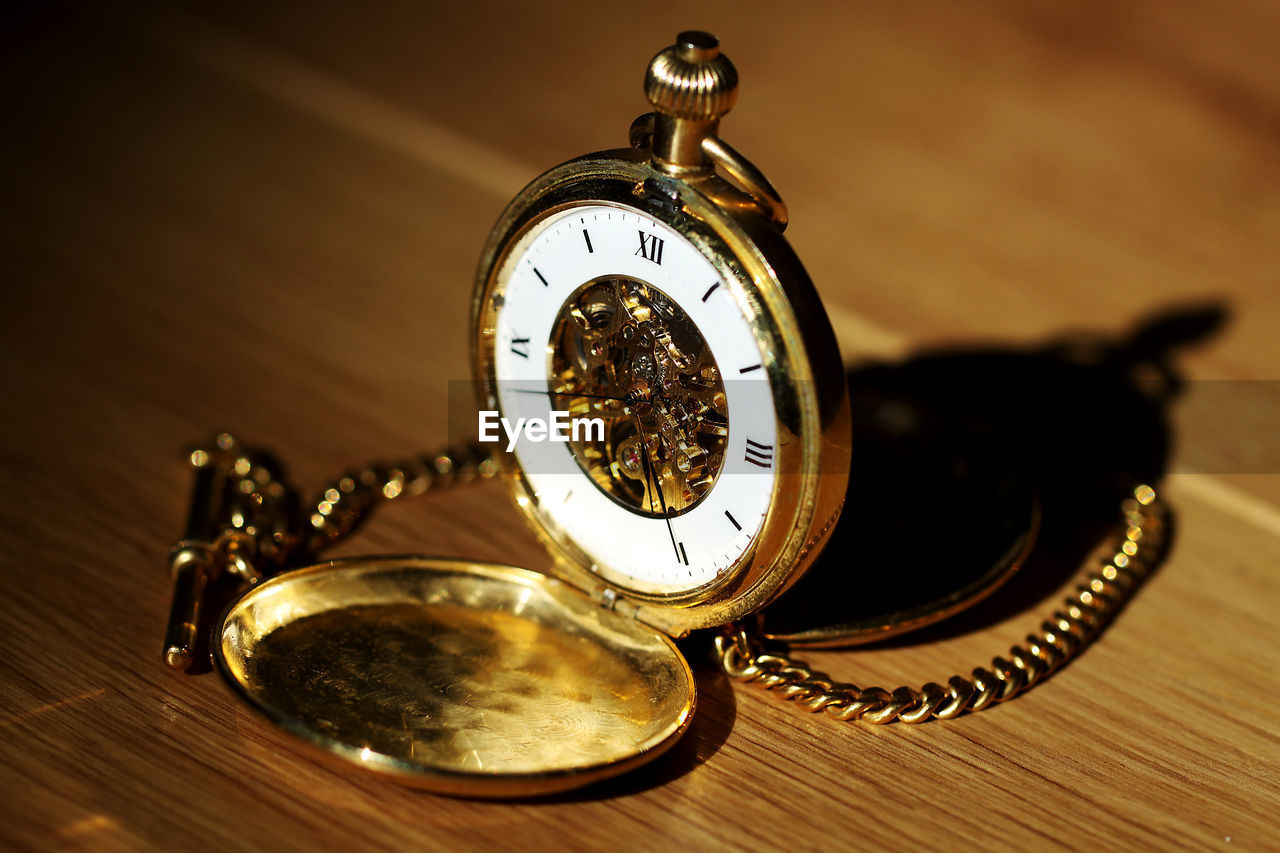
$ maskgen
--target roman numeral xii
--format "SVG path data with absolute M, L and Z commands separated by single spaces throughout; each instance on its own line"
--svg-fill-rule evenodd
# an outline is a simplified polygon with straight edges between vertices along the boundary
M 664 245 L 664 241 L 658 236 L 639 231 L 639 247 L 635 254 L 655 263 L 661 265 Z

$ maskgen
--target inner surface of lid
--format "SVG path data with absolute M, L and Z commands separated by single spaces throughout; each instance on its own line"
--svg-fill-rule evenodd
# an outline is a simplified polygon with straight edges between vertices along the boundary
M 384 557 L 339 561 L 281 575 L 244 595 L 228 612 L 214 647 L 219 669 L 236 690 L 277 724 L 341 759 L 439 792 L 473 796 L 525 796 L 564 790 L 610 776 L 657 757 L 683 733 L 692 715 L 695 688 L 689 667 L 668 637 L 607 610 L 557 581 L 522 569 L 466 561 L 413 557 Z

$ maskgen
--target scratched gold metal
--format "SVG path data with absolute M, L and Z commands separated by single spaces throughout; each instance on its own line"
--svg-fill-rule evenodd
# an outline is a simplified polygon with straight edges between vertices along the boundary
M 478 796 L 529 795 L 570 788 L 617 773 L 656 756 L 676 740 L 689 723 L 695 702 L 692 674 L 670 639 L 602 608 L 545 576 L 515 568 L 455 560 L 386 557 L 341 561 L 283 575 L 250 591 L 228 612 L 215 652 L 221 670 L 252 705 L 280 725 L 339 758 L 442 792 Z

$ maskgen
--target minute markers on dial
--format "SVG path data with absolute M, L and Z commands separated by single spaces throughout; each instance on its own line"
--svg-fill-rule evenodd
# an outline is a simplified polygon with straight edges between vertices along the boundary
M 659 594 L 691 590 L 734 570 L 758 534 L 774 489 L 777 464 L 769 464 L 769 452 L 744 444 L 747 438 L 774 451 L 779 443 L 771 417 L 772 389 L 767 376 L 759 340 L 742 306 L 735 281 L 667 224 L 632 209 L 602 206 L 577 207 L 544 219 L 500 268 L 483 323 L 494 331 L 491 409 L 506 410 L 506 417 L 547 418 L 547 411 L 567 410 L 572 418 L 603 418 L 606 436 L 562 444 L 521 442 L 514 452 L 527 492 L 549 530 L 620 589 Z M 632 417 L 638 417 L 648 443 L 644 453 Z M 663 240 L 659 264 L 656 245 L 639 233 Z M 657 520 L 669 531 L 664 545 Z M 756 462 L 743 461 L 749 447 Z

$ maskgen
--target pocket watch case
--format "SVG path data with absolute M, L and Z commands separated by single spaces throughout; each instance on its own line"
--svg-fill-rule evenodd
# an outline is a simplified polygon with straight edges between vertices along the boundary
M 687 31 L 650 62 L 644 88 L 655 111 L 632 123 L 632 147 L 582 156 L 549 170 L 523 189 L 500 216 L 482 253 L 472 306 L 473 364 L 480 410 L 548 418 L 550 409 L 597 417 L 608 424 L 609 438 L 597 444 L 529 445 L 494 454 L 522 512 L 553 558 L 552 574 L 671 636 L 726 624 L 762 609 L 798 580 L 821 550 L 839 517 L 849 476 L 850 416 L 846 382 L 835 337 L 816 290 L 783 234 L 788 214 L 776 191 L 753 165 L 717 136 L 718 123 L 736 101 L 738 75 L 712 35 Z M 625 491 L 642 479 L 643 487 L 628 500 Z M 640 460 L 628 474 L 628 454 Z
M 452 453 L 348 474 L 326 489 L 300 533 L 294 497 L 271 468 L 223 434 L 214 449 L 191 454 L 198 478 L 187 533 L 170 555 L 176 588 L 165 643 L 165 661 L 181 670 L 191 662 L 205 584 L 223 570 L 252 585 L 218 621 L 211 648 L 217 669 L 238 695 L 267 719 L 334 760 L 438 793 L 479 797 L 525 797 L 565 791 L 627 771 L 660 756 L 688 729 L 697 702 L 693 674 L 673 640 L 697 629 L 725 626 L 715 642 L 721 665 L 735 679 L 763 681 L 810 711 L 875 722 L 947 718 L 1009 698 L 1059 665 L 1119 606 L 1117 579 L 1142 567 L 1139 541 L 1158 540 L 1153 490 L 1142 485 L 1125 507 L 1125 543 L 1069 610 L 997 671 L 893 692 L 836 683 L 758 645 L 767 636 L 801 646 L 864 642 L 918 627 L 971 604 L 1018 568 L 1034 535 L 1038 510 L 1018 485 L 972 483 L 958 498 L 969 504 L 999 492 L 995 536 L 981 537 L 973 574 L 952 573 L 916 607 L 867 601 L 863 611 L 817 614 L 802 600 L 796 617 L 797 583 L 834 534 L 850 478 L 851 419 L 848 389 L 835 338 L 815 290 L 784 237 L 787 210 L 762 174 L 717 136 L 718 121 L 735 102 L 738 77 L 711 35 L 689 31 L 650 62 L 645 91 L 657 111 L 632 124 L 632 148 L 587 155 L 551 169 L 524 189 L 500 216 L 483 253 L 472 304 L 473 359 L 482 412 L 582 411 L 603 414 L 599 438 L 564 439 L 554 470 L 534 470 L 549 456 L 471 448 L 459 459 Z M 377 501 L 503 471 L 517 504 L 553 558 L 548 575 L 500 564 L 419 556 L 359 557 L 292 569 L 291 563 L 347 534 Z M 818 596 L 838 608 L 867 591 L 842 560 Z M 750 633 L 740 620 L 781 604 Z M 891 547 L 918 534 L 913 514 Z M 916 505 L 910 494 L 890 506 Z
M 696 702 L 691 669 L 669 637 L 602 607 L 553 578 L 511 566 L 427 557 L 377 557 L 340 560 L 283 574 L 252 589 L 229 607 L 213 646 L 216 666 L 238 695 L 275 724 L 336 760 L 440 793 L 480 797 L 516 797 L 555 793 L 612 776 L 654 759 L 671 746 L 688 727 Z
M 737 74 L 708 34 L 685 33 L 651 62 L 645 90 L 657 112 L 632 125 L 632 147 L 580 157 L 547 172 L 523 190 L 500 217 L 482 257 L 471 313 L 481 408 L 508 414 L 529 399 L 554 410 L 557 394 L 568 393 L 575 405 L 610 410 L 616 430 L 598 446 L 557 449 L 569 491 L 529 468 L 537 453 L 494 453 L 518 504 L 554 558 L 547 576 L 508 566 L 426 557 L 357 558 L 288 571 L 249 590 L 228 609 L 213 644 L 217 667 L 236 692 L 274 723 L 335 758 L 436 792 L 479 797 L 528 796 L 566 790 L 625 771 L 660 755 L 687 729 L 696 703 L 693 675 L 672 638 L 756 613 L 795 581 L 821 549 L 839 515 L 849 471 L 849 401 L 833 332 L 807 275 L 782 235 L 786 211 L 763 175 L 715 134 L 736 95 Z M 503 391 L 516 367 L 530 387 Z M 537 242 L 550 233 L 565 235 L 552 251 Z M 608 346 L 582 343 L 585 332 L 609 339 Z

